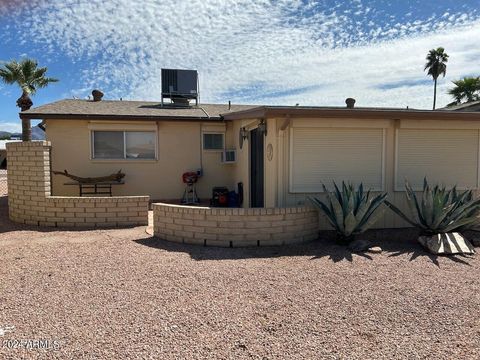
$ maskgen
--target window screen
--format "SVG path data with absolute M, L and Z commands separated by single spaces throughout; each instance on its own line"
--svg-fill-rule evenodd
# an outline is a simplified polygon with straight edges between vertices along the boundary
M 204 133 L 203 136 L 203 149 L 206 150 L 223 150 L 224 146 L 224 134 L 218 133 Z

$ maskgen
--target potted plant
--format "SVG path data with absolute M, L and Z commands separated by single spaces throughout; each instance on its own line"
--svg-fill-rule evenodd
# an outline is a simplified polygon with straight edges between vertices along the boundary
M 420 193 L 418 198 L 414 191 L 407 181 L 405 185 L 407 201 L 410 213 L 410 217 L 393 204 L 388 201 L 385 202 L 388 207 L 410 224 L 419 229 L 421 233 L 418 241 L 431 252 L 435 254 L 470 254 L 474 253 L 474 249 L 470 242 L 458 232 L 470 229 L 477 222 L 480 209 L 480 199 L 474 199 L 472 191 L 457 192 L 456 187 L 448 190 L 444 187 L 440 187 L 437 185 L 432 188 L 425 178 L 421 195 Z

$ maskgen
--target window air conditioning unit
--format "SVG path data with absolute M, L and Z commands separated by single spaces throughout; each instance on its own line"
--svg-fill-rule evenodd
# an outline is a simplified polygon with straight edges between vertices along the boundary
M 235 163 L 236 161 L 236 150 L 234 149 L 230 149 L 228 150 L 224 150 L 222 153 L 221 159 L 222 163 L 228 164 Z

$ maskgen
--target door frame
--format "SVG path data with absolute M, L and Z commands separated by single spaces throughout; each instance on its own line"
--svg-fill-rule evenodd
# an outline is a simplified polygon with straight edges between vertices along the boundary
M 258 127 L 249 130 L 249 203 L 250 207 L 263 208 L 265 205 L 265 138 L 264 134 L 259 132 Z M 260 195 L 258 189 L 260 186 Z M 261 178 L 258 178 L 259 174 Z

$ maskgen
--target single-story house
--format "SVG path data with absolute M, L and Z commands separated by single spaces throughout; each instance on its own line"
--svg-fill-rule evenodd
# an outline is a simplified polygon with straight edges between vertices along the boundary
M 456 105 L 449 106 L 445 108 L 441 109 L 443 110 L 460 111 L 472 112 L 479 111 L 480 111 L 480 100 L 476 100 L 478 101 L 473 101 L 460 104 Z
M 114 187 L 114 195 L 148 195 L 155 200 L 173 200 L 182 197 L 185 185 L 182 181 L 182 173 L 189 171 L 197 171 L 202 174 L 196 185 L 199 198 L 210 199 L 213 187 L 224 186 L 237 192 L 239 183 L 243 184 L 243 207 L 284 207 L 304 204 L 309 196 L 321 195 L 321 185 L 343 180 L 362 184 L 376 191 L 387 191 L 391 201 L 401 204 L 404 200 L 403 192 L 405 179 L 419 189 L 425 176 L 431 181 L 450 185 L 457 184 L 460 189 L 478 189 L 480 184 L 480 111 L 422 110 L 382 108 L 339 107 L 273 106 L 215 104 L 200 104 L 196 106 L 161 105 L 157 102 L 123 101 L 95 101 L 74 99 L 55 102 L 22 112 L 22 118 L 43 120 L 46 130 L 46 139 L 52 143 L 51 157 L 52 169 L 86 177 L 101 176 L 113 173 L 121 169 L 126 175 L 124 185 Z M 52 195 L 78 195 L 78 188 L 64 185 L 68 179 L 56 174 L 52 182 Z M 397 216 L 387 215 L 379 227 L 395 227 L 403 224 Z

